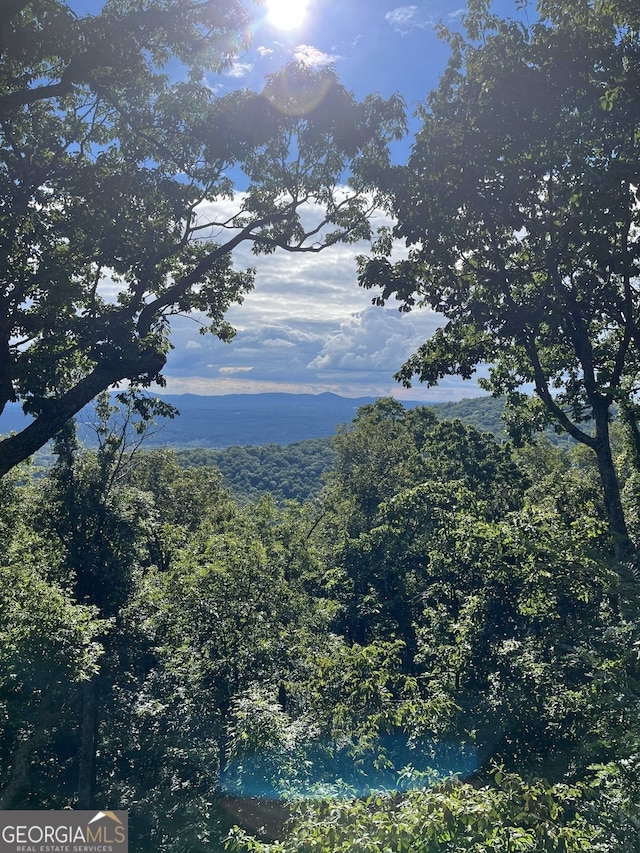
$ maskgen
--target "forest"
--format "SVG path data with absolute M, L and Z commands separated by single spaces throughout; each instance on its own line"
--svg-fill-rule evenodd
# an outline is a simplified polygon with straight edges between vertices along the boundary
M 179 442 L 171 446 L 176 452 L 177 461 L 183 466 L 212 466 L 218 469 L 234 498 L 241 502 L 258 497 L 268 491 L 278 503 L 288 500 L 296 500 L 302 503 L 317 495 L 322 488 L 324 474 L 332 467 L 335 457 L 331 437 L 302 440 L 285 444 L 233 445 L 220 449 L 183 447 Z M 501 441 L 508 437 L 503 419 L 504 401 L 487 396 L 430 406 L 437 419 L 459 420 L 483 432 L 491 433 Z M 545 436 L 554 443 L 569 446 L 574 442 L 548 429 Z M 146 433 L 155 445 L 161 441 L 165 432 L 164 424 L 155 434 Z M 45 464 L 52 462 L 48 448 L 36 456 L 36 460 Z M 86 436 L 91 442 L 95 431 L 90 431 Z M 147 437 L 144 443 L 149 446 Z
M 262 91 L 215 89 L 205 75 L 225 72 L 246 46 L 253 11 L 238 0 L 109 0 L 92 15 L 63 0 L 1 0 L 0 13 L 0 409 L 19 402 L 30 421 L 0 440 L 0 810 L 127 809 L 132 850 L 142 853 L 579 853 L 638 853 L 640 840 L 640 13 L 635 0 L 543 0 L 514 3 L 513 17 L 495 15 L 488 0 L 470 0 L 458 27 L 439 27 L 450 56 L 439 82 L 421 107 L 406 163 L 392 159 L 409 126 L 401 95 L 355 97 L 331 68 L 294 61 L 268 78 Z M 388 364 L 400 384 L 472 378 L 503 407 L 504 435 L 386 397 L 363 406 L 330 440 L 303 448 L 241 448 L 229 458 L 144 445 L 156 423 L 177 413 L 149 390 L 163 385 L 176 317 L 197 316 L 201 331 L 229 343 L 235 333 L 225 315 L 251 291 L 261 255 L 312 256 L 343 244 L 354 248 L 354 274 L 375 305 L 432 311 L 441 325 L 401 366 Z M 94 446 L 79 442 L 76 415 L 95 399 Z M 257 268 L 235 269 L 234 252 L 246 244 Z M 51 464 L 39 466 L 37 453 L 46 446 Z
M 174 452 L 145 448 L 136 425 L 148 424 L 105 395 L 99 404 L 98 449 L 80 447 L 71 424 L 56 437 L 53 466 L 42 476 L 22 465 L 2 481 L 1 613 L 2 808 L 56 808 L 106 803 L 129 809 L 132 849 L 143 851 L 448 850 L 638 850 L 640 831 L 637 817 L 640 669 L 636 588 L 618 582 L 596 464 L 586 448 L 562 449 L 545 440 L 519 450 L 460 421 L 437 420 L 430 406 L 408 410 L 389 398 L 364 407 L 332 440 L 335 458 L 319 496 L 278 506 L 269 494 L 239 505 L 231 496 L 214 466 L 181 466 Z M 617 424 L 615 450 L 627 518 L 634 533 L 640 525 L 640 480 L 633 443 Z M 113 431 L 115 408 L 122 428 Z

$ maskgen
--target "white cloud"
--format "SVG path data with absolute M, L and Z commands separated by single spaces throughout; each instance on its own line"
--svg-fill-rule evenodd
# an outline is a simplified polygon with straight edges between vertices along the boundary
M 269 348 L 295 348 L 296 345 L 291 341 L 284 340 L 283 338 L 265 338 L 262 342 L 262 346 Z
M 254 369 L 252 367 L 232 366 L 226 367 L 220 367 L 217 371 L 221 374 L 231 374 L 229 375 L 240 373 L 249 372 Z
M 317 48 L 310 45 L 301 44 L 297 46 L 293 52 L 293 57 L 298 61 L 302 62 L 311 67 L 322 67 L 336 62 L 339 58 L 338 56 L 325 53 Z
M 280 387 L 325 390 L 357 396 L 395 393 L 399 390 L 392 377 L 406 358 L 430 333 L 434 325 L 433 316 L 426 311 L 417 311 L 408 317 L 392 310 L 371 307 L 372 293 L 357 286 L 355 256 L 368 250 L 368 243 L 355 246 L 337 244 L 315 254 L 278 252 L 264 256 L 252 256 L 250 244 L 241 244 L 234 252 L 234 265 L 239 269 L 253 265 L 257 267 L 256 288 L 246 296 L 242 305 L 232 307 L 226 317 L 239 331 L 229 346 L 210 335 L 201 336 L 201 349 L 187 348 L 188 341 L 193 341 L 193 318 L 173 318 L 171 338 L 176 347 L 169 355 L 166 374 L 171 383 L 184 383 L 190 377 L 198 388 L 197 376 L 220 383 L 234 378 L 234 389 L 242 381 L 250 382 L 251 389 Z M 229 218 L 242 200 L 240 195 L 235 202 L 226 200 L 201 207 L 201 221 L 221 222 Z M 310 205 L 303 215 L 305 227 L 313 227 L 320 209 Z M 385 215 L 377 214 L 373 228 L 391 223 Z M 218 240 L 225 239 L 212 228 L 211 236 Z M 219 379 L 212 378 L 210 365 L 214 365 Z
M 432 20 L 424 16 L 423 12 L 416 5 L 407 5 L 398 7 L 392 10 L 385 15 L 385 20 L 397 31 L 404 35 L 416 29 L 424 29 L 432 24 Z
M 249 75 L 253 69 L 253 65 L 250 63 L 244 63 L 235 61 L 224 71 L 224 75 L 236 79 L 240 79 Z
M 242 331 L 282 326 L 289 327 L 295 322 L 308 328 L 308 322 L 311 318 L 325 330 L 327 323 L 334 332 L 347 317 L 370 304 L 372 295 L 357 286 L 355 256 L 368 250 L 368 243 L 356 245 L 337 244 L 315 254 L 276 252 L 272 255 L 256 256 L 251 253 L 251 246 L 247 243 L 237 247 L 233 254 L 234 264 L 239 270 L 254 265 L 257 269 L 255 290 L 248 294 L 241 306 L 233 306 L 228 314 L 229 321 Z M 201 207 L 200 221 L 225 221 L 237 210 L 243 198 L 240 194 L 234 202 L 225 200 Z M 311 230 L 322 217 L 320 206 L 309 205 L 302 213 L 303 226 Z M 230 231 L 226 236 L 212 227 L 210 236 L 220 242 L 232 236 Z M 390 223 L 389 219 L 380 214 L 375 218 L 374 227 Z M 273 338 L 282 336 L 275 331 L 267 336 Z M 234 344 L 234 349 L 239 342 L 239 337 Z
M 426 310 L 412 314 L 404 314 L 396 310 L 370 306 L 354 314 L 341 324 L 340 330 L 327 338 L 318 356 L 308 366 L 315 370 L 381 371 L 391 375 L 439 325 L 439 318 L 435 313 Z
M 440 322 L 436 314 L 424 309 L 401 315 L 394 307 L 383 308 L 371 306 L 372 292 L 357 287 L 355 256 L 368 250 L 367 242 L 354 246 L 337 244 L 317 254 L 292 254 L 281 250 L 266 256 L 253 256 L 250 243 L 239 245 L 233 253 L 234 266 L 239 270 L 254 265 L 257 269 L 255 289 L 246 295 L 243 305 L 231 306 L 226 319 L 239 330 L 229 345 L 210 335 L 194 336 L 200 317 L 172 317 L 171 340 L 175 347 L 169 354 L 166 370 L 167 391 L 211 394 L 270 391 L 317 393 L 329 391 L 346 396 L 395 396 L 418 400 L 452 399 L 479 394 L 476 383 L 445 379 L 438 389 L 427 389 L 419 385 L 404 392 L 392 376 L 419 345 L 431 335 Z M 201 222 L 228 221 L 243 200 L 239 193 L 234 201 L 224 200 L 201 207 Z M 319 210 L 311 206 L 304 213 L 305 227 L 316 221 Z M 210 236 L 220 242 L 232 236 L 232 232 L 217 233 L 213 226 Z M 388 218 L 379 213 L 373 227 L 391 224 Z
M 250 243 L 238 245 L 232 256 L 236 269 L 257 266 L 256 285 L 241 305 L 231 307 L 226 318 L 239 330 L 229 346 L 211 335 L 194 335 L 202 317 L 173 317 L 171 339 L 175 348 L 169 353 L 165 372 L 168 390 L 201 393 L 227 393 L 278 390 L 318 393 L 328 390 L 347 396 L 403 395 L 406 399 L 447 399 L 479 393 L 475 383 L 467 383 L 458 389 L 455 381 L 444 380 L 440 389 L 429 390 L 419 386 L 404 393 L 392 376 L 439 324 L 437 315 L 425 309 L 401 315 L 392 305 L 384 309 L 370 305 L 373 293 L 357 286 L 355 256 L 368 250 L 367 242 L 354 246 L 336 244 L 315 255 L 279 251 L 267 256 L 253 256 Z M 243 202 L 242 193 L 235 198 L 201 206 L 201 221 L 220 222 L 228 220 Z M 311 205 L 303 214 L 305 226 L 312 227 L 321 211 Z M 233 234 L 212 226 L 210 236 L 220 242 Z M 374 227 L 392 224 L 386 215 L 377 214 Z

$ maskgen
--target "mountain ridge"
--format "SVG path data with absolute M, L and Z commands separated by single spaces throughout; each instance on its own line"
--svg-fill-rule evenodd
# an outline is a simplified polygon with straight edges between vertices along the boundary
M 180 415 L 174 419 L 165 421 L 146 441 L 147 446 L 165 446 L 173 448 L 189 448 L 200 447 L 216 449 L 237 446 L 273 444 L 284 445 L 309 439 L 324 438 L 333 435 L 340 424 L 351 423 L 361 405 L 375 403 L 376 397 L 343 397 L 332 392 L 316 394 L 295 394 L 280 392 L 266 392 L 258 394 L 199 395 L 195 394 L 153 394 L 178 409 Z M 491 412 L 489 420 L 493 426 L 499 418 L 503 403 L 487 396 L 447 402 L 401 401 L 407 409 L 426 404 L 444 412 L 439 416 L 456 417 L 457 407 L 478 411 L 478 407 Z M 18 404 L 11 404 L 0 417 L 0 435 L 21 430 L 28 422 Z M 93 444 L 90 425 L 92 409 L 91 405 L 82 410 L 78 417 L 80 438 L 88 444 Z

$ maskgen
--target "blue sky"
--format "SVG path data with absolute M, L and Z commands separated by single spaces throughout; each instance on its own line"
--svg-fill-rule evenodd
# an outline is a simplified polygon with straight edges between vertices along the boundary
M 282 253 L 256 259 L 243 246 L 233 255 L 236 267 L 257 266 L 256 288 L 227 316 L 238 332 L 232 344 L 223 344 L 212 337 L 199 335 L 195 319 L 183 318 L 174 321 L 172 339 L 174 346 L 166 365 L 167 392 L 213 394 L 276 391 L 315 393 L 330 391 L 346 396 L 393 395 L 405 399 L 448 400 L 480 394 L 475 381 L 444 380 L 438 388 L 428 390 L 418 384 L 405 392 L 392 377 L 406 359 L 439 326 L 438 317 L 424 308 L 403 316 L 394 307 L 382 308 L 371 305 L 371 293 L 357 287 L 355 256 L 367 250 L 367 246 L 335 246 L 319 255 L 305 256 Z M 438 22 L 457 27 L 465 5 L 458 0 L 431 0 L 405 4 L 388 0 L 298 0 L 294 3 L 278 0 L 288 24 L 300 17 L 299 25 L 289 28 L 276 26 L 274 2 L 269 0 L 257 11 L 249 49 L 241 54 L 224 74 L 210 78 L 207 83 L 220 95 L 240 86 L 261 90 L 266 76 L 296 57 L 316 66 L 332 63 L 345 85 L 359 97 L 375 91 L 386 97 L 397 92 L 403 96 L 410 116 L 436 84 L 447 60 L 448 48 L 435 36 Z M 500 0 L 494 8 L 506 14 L 515 15 L 515 0 Z M 407 156 L 409 137 L 396 151 L 397 158 Z

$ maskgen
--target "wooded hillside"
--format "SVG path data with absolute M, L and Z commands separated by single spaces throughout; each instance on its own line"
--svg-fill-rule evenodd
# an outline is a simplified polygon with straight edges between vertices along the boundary
M 513 838 L 547 849 L 629 851 L 638 845 L 636 767 L 640 690 L 636 590 L 619 585 L 595 464 L 579 447 L 568 453 L 547 443 L 519 451 L 460 421 L 438 421 L 432 410 L 382 400 L 364 407 L 332 440 L 333 463 L 313 500 L 279 507 L 267 496 L 237 504 L 211 465 L 183 467 L 171 451 L 140 449 L 135 416 L 121 432 L 103 432 L 98 450 L 81 449 L 69 428 L 56 439 L 55 463 L 46 476 L 31 481 L 27 468 L 2 481 L 2 630 L 0 699 L 3 710 L 0 802 L 3 808 L 50 808 L 107 802 L 129 809 L 133 847 L 141 851 L 301 850 L 336 850 L 343 843 L 365 850 L 408 843 L 410 850 L 483 849 Z M 630 530 L 640 526 L 632 447 L 623 436 L 617 460 Z M 248 479 L 258 451 L 245 451 Z M 101 415 L 114 423 L 108 399 Z

